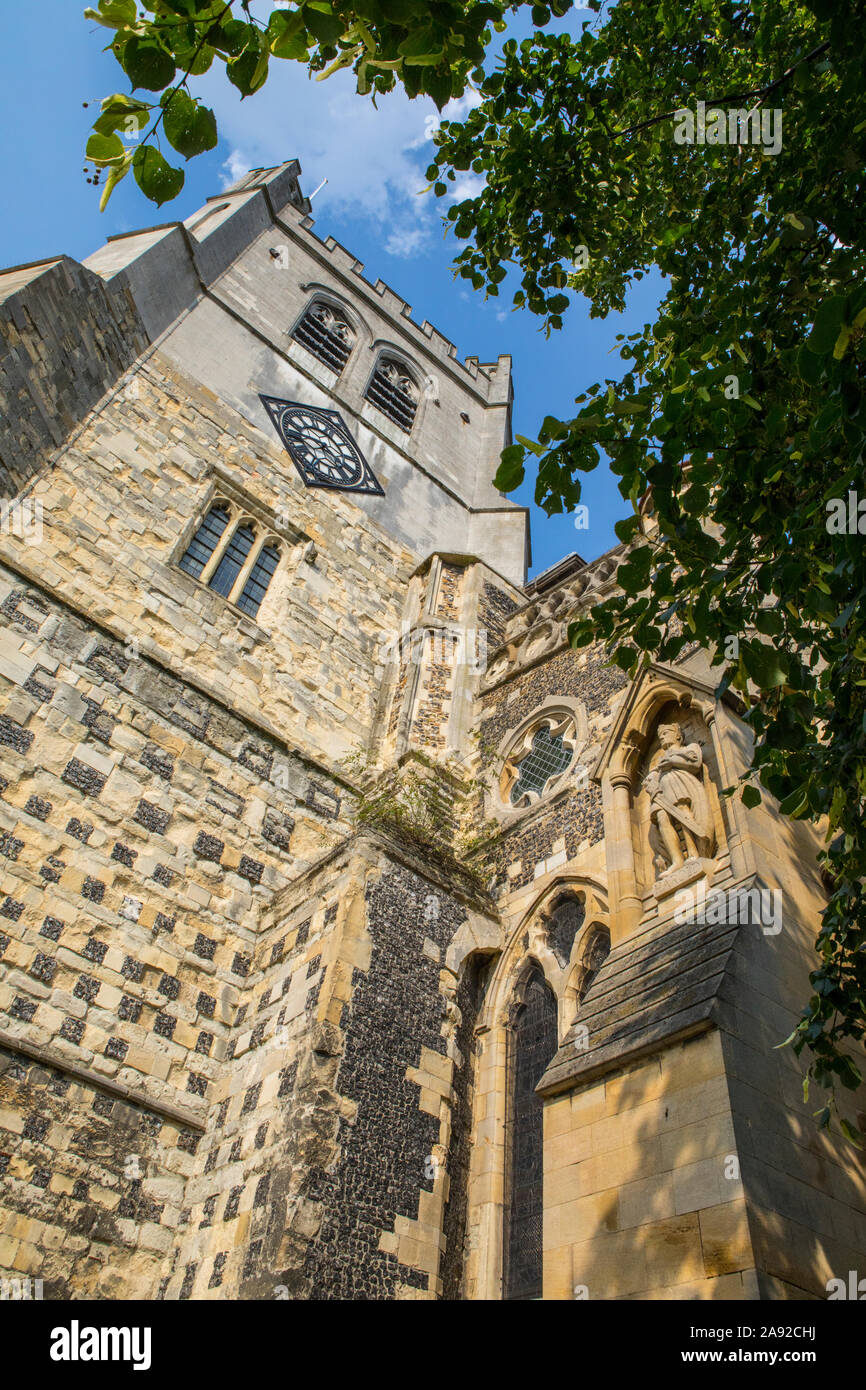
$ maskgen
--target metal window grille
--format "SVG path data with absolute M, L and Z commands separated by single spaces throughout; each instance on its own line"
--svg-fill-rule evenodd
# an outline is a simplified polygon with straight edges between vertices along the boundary
M 319 360 L 338 374 L 343 370 L 351 349 L 351 333 L 347 325 L 324 305 L 314 306 L 305 313 L 292 335 Z
M 274 546 L 264 546 L 257 557 L 243 590 L 238 600 L 238 606 L 251 616 L 256 615 L 279 562 L 279 550 Z
M 418 402 L 414 398 L 412 385 L 406 373 L 401 371 L 397 365 L 386 360 L 377 365 L 367 389 L 367 398 L 390 419 L 407 433 L 412 427 Z
M 519 765 L 519 775 L 511 791 L 512 805 L 528 792 L 542 793 L 549 778 L 562 772 L 570 765 L 573 751 L 565 748 L 562 733 L 552 736 L 547 726 L 540 728 L 534 737 L 530 751 Z
M 253 528 L 248 525 L 240 525 L 232 536 L 226 549 L 209 582 L 209 588 L 227 598 L 253 545 L 255 535 Z
M 180 567 L 195 578 L 199 577 L 213 553 L 229 521 L 229 510 L 223 506 L 217 505 L 212 509 L 199 527 L 189 546 L 179 562 Z

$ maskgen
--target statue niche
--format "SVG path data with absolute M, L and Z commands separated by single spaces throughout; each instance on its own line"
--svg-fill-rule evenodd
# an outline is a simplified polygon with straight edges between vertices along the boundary
M 709 776 L 701 745 L 696 738 L 687 743 L 682 724 L 659 723 L 657 730 L 658 748 L 649 758 L 649 769 L 643 779 L 643 788 L 649 798 L 649 837 L 657 879 L 679 869 L 688 862 L 709 859 L 715 852 L 714 818 L 709 792 Z

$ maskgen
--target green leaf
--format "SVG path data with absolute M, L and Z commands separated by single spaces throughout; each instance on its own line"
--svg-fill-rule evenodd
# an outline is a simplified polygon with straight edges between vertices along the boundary
M 121 131 L 128 137 L 135 138 L 148 125 L 151 114 L 151 108 L 148 104 L 137 99 L 120 94 L 116 94 L 101 101 L 102 113 L 94 123 L 93 129 L 99 134 L 110 135 L 117 131 Z
M 409 33 L 409 37 L 400 44 L 396 52 L 404 58 L 407 63 L 415 65 L 430 65 L 440 62 L 445 52 L 442 43 L 436 39 L 432 25 L 418 27 Z
M 805 345 L 810 352 L 819 355 L 826 355 L 833 350 L 837 342 L 845 311 L 845 298 L 840 296 L 833 296 L 822 303 L 816 312 L 812 329 Z
M 768 644 L 755 641 L 750 641 L 741 645 L 741 654 L 748 676 L 762 689 L 771 689 L 785 684 L 788 678 L 787 657 Z
M 174 168 L 168 164 L 160 152 L 150 146 L 144 145 L 135 151 L 132 162 L 135 179 L 145 196 L 159 205 L 169 201 L 179 193 L 184 183 L 184 174 L 182 170 Z
M 308 38 L 303 16 L 300 11 L 290 12 L 278 10 L 272 13 L 268 27 L 268 42 L 271 54 L 282 59 L 306 60 L 308 52 Z
M 302 8 L 303 19 L 310 33 L 322 44 L 331 45 L 341 38 L 345 30 L 345 24 L 342 18 L 334 13 L 331 5 L 326 3 L 313 0 L 313 3 L 305 4 Z
M 211 28 L 207 34 L 209 44 L 219 51 L 233 57 L 239 56 L 250 44 L 257 43 L 258 33 L 254 26 L 243 21 L 229 18 Z
M 422 67 L 420 71 L 422 78 L 422 84 L 420 89 L 427 93 L 433 100 L 440 112 L 451 98 L 454 93 L 451 71 L 443 73 L 431 67 Z M 410 67 L 407 71 L 414 70 Z
M 847 1139 L 858 1148 L 863 1148 L 864 1135 L 858 1130 L 844 1117 L 840 1117 L 840 1128 Z
M 176 70 L 175 62 L 171 55 L 161 44 L 150 38 L 145 38 L 133 35 L 123 47 L 121 57 L 122 65 L 134 87 L 154 91 L 161 91 L 173 81 Z
M 86 157 L 98 166 L 103 167 L 122 159 L 125 153 L 125 149 L 120 137 L 115 134 L 107 135 L 96 133 L 89 137 L 86 147 Z
M 572 648 L 579 648 L 590 644 L 596 639 L 591 622 L 584 620 L 578 620 L 569 624 L 567 630 L 567 640 Z
M 127 151 L 123 160 L 111 166 L 108 175 L 101 197 L 99 207 L 100 212 L 104 212 L 115 186 L 128 174 L 134 156 L 132 151 Z
M 268 48 L 258 50 L 250 46 L 240 56 L 226 63 L 226 72 L 231 82 L 241 92 L 242 98 L 251 95 L 262 87 L 267 79 L 268 61 Z
M 644 546 L 632 552 L 624 563 L 619 566 L 616 576 L 617 582 L 628 595 L 635 595 L 645 588 L 649 580 L 653 554 L 651 547 Z
M 747 808 L 751 809 L 756 807 L 762 803 L 762 796 L 760 790 L 752 785 L 748 784 L 743 787 L 741 795 L 741 799 L 743 803 Z
M 640 519 L 638 515 L 633 515 L 615 523 L 614 527 L 614 531 L 618 539 L 627 544 L 633 537 L 640 527 Z
M 502 452 L 499 466 L 493 481 L 495 486 L 500 492 L 507 493 L 512 491 L 523 482 L 525 474 L 524 464 L 525 450 L 519 445 L 512 445 L 505 448 Z
M 99 9 L 88 8 L 83 12 L 86 19 L 94 20 L 101 25 L 114 29 L 130 28 L 136 24 L 136 9 L 135 0 L 100 0 Z
M 175 150 L 188 158 L 215 147 L 218 141 L 216 122 L 213 111 L 201 105 L 181 89 L 164 95 L 161 101 L 164 110 L 163 125 L 167 138 Z

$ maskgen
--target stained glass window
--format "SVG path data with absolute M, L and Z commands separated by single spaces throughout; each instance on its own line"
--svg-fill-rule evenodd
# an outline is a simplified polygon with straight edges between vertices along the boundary
M 252 616 L 256 615 L 279 562 L 279 549 L 275 546 L 265 545 L 257 557 L 241 594 L 237 601 L 239 607 Z
M 253 528 L 245 523 L 236 529 L 209 582 L 209 587 L 224 597 L 228 597 L 253 544 L 255 538 Z
M 221 504 L 213 507 L 198 529 L 192 541 L 179 562 L 180 567 L 195 578 L 199 577 L 213 553 L 229 521 L 229 510 Z
M 506 1198 L 504 1298 L 508 1300 L 530 1300 L 542 1297 L 543 1139 L 543 1101 L 534 1091 L 557 1048 L 557 1001 L 536 964 L 523 993 L 523 1001 L 515 1018 L 509 1042 L 509 1090 L 507 1120 L 508 1181 Z
M 565 747 L 562 734 L 552 735 L 547 727 L 543 725 L 534 736 L 530 751 L 518 765 L 518 776 L 511 791 L 511 801 L 514 805 L 528 792 L 542 793 L 549 779 L 565 770 L 572 760 L 573 751 Z

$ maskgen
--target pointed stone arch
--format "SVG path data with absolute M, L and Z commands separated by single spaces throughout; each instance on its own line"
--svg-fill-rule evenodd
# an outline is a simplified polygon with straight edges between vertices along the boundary
M 495 964 L 491 963 L 485 997 L 479 1009 L 473 1127 L 473 1153 L 468 1188 L 466 1285 L 469 1297 L 499 1300 L 506 1297 L 530 1297 L 527 1280 L 514 1280 L 513 1247 L 511 1274 L 508 1267 L 509 1221 L 513 1221 L 515 1144 L 514 1115 L 516 1081 L 525 1078 L 520 1068 L 520 1022 L 530 988 L 545 987 L 555 1010 L 548 1042 L 553 1054 L 574 1021 L 574 1002 L 568 988 L 588 927 L 607 927 L 607 893 L 600 878 L 576 874 L 563 874 L 541 891 L 521 917 L 511 925 Z M 579 900 L 583 912 L 565 961 L 559 960 L 550 938 L 550 923 L 563 900 Z M 448 966 L 457 973 L 465 967 L 466 960 L 484 947 L 466 936 L 458 949 L 449 952 Z M 523 1210 L 525 1231 L 532 1221 Z

